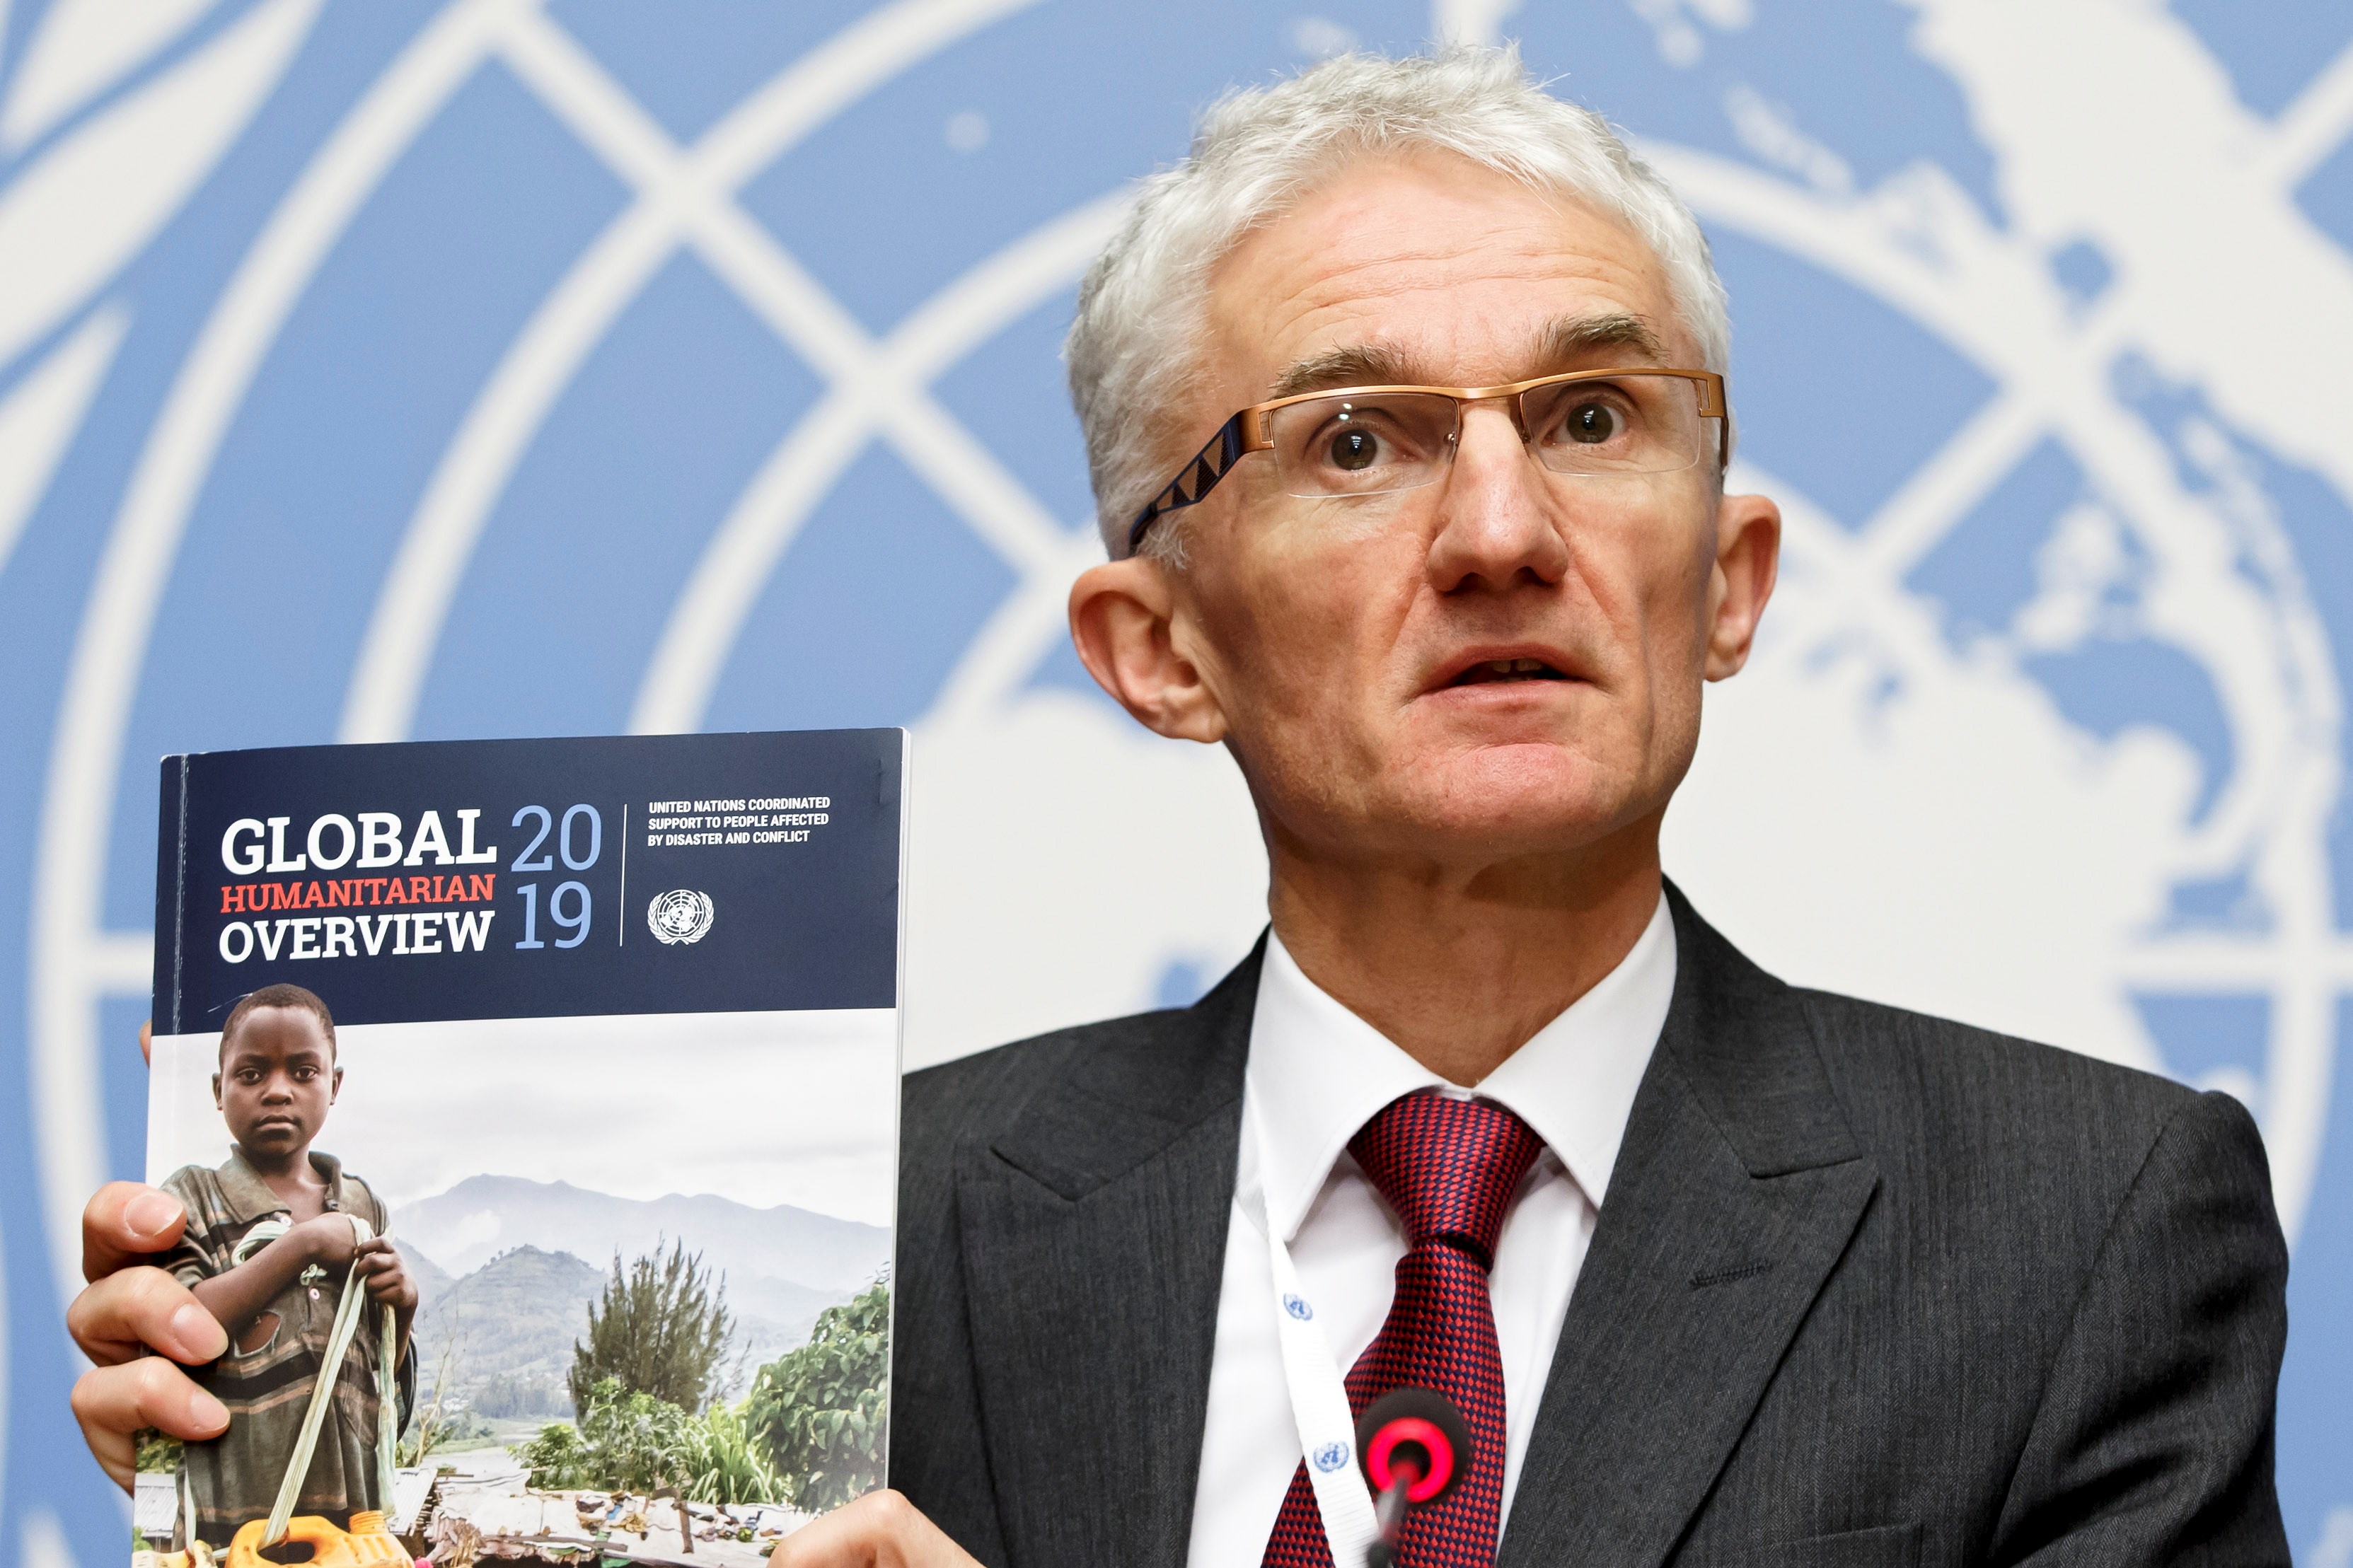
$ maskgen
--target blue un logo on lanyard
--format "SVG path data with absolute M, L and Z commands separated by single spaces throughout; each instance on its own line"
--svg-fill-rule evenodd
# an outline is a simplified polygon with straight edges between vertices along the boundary
M 1349 1456 L 1348 1445 L 1334 1442 L 1317 1448 L 1313 1455 L 1313 1462 L 1319 1471 L 1327 1474 L 1337 1470 L 1347 1463 Z
M 1295 1294 L 1285 1294 L 1282 1300 L 1282 1308 L 1293 1319 L 1303 1321 L 1312 1319 L 1314 1315 L 1312 1308 L 1305 1300 Z

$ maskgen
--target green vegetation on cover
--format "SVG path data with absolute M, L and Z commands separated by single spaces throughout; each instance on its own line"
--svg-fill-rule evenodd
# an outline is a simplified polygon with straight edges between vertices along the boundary
M 821 1312 L 808 1342 L 761 1368 L 744 1402 L 699 1406 L 723 1358 L 729 1322 L 723 1285 L 712 1284 L 699 1259 L 674 1247 L 667 1256 L 641 1257 L 625 1269 L 617 1257 L 602 1300 L 590 1308 L 590 1334 L 575 1351 L 575 1421 L 550 1423 L 514 1451 L 537 1488 L 649 1492 L 670 1486 L 691 1500 L 713 1503 L 789 1502 L 813 1512 L 834 1507 L 881 1484 L 887 1414 L 889 1285 L 881 1279 L 849 1303 Z M 649 1324 L 653 1353 L 628 1355 L 614 1324 Z M 602 1358 L 621 1363 L 583 1384 L 584 1371 L 605 1364 Z M 675 1389 L 691 1389 L 691 1404 L 665 1394 Z
M 600 1300 L 588 1306 L 588 1335 L 576 1344 L 568 1384 L 575 1410 L 585 1412 L 594 1390 L 607 1379 L 685 1411 L 699 1411 L 716 1392 L 715 1378 L 735 1325 L 724 1302 L 723 1280 L 714 1279 L 699 1254 L 689 1256 L 679 1242 L 667 1254 L 640 1256 L 626 1268 L 617 1252 Z
M 848 1304 L 823 1311 L 808 1343 L 760 1369 L 745 1405 L 748 1424 L 761 1436 L 778 1471 L 791 1479 L 794 1504 L 813 1512 L 840 1505 L 882 1484 L 882 1437 L 887 1428 L 887 1383 L 890 1318 L 889 1283 L 880 1280 Z
M 690 1500 L 715 1503 L 785 1501 L 787 1488 L 747 1431 L 741 1410 L 717 1405 L 698 1416 L 643 1392 L 628 1391 L 617 1378 L 607 1377 L 592 1389 L 576 1423 L 551 1423 L 513 1452 L 530 1469 L 531 1486 L 556 1489 L 584 1489 L 643 1493 L 673 1487 Z

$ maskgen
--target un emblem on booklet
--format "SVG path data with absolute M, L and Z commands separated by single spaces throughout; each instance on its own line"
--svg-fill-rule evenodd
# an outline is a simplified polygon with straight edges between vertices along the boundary
M 648 925 L 653 935 L 666 946 L 697 943 L 712 928 L 715 916 L 715 906 L 709 895 L 701 891 L 681 889 L 656 895 L 648 909 Z

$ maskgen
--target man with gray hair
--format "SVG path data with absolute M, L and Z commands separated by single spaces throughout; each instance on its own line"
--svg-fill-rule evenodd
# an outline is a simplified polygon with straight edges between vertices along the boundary
M 2235 1100 L 1958 1026 L 1785 985 L 1745 961 L 1662 877 L 1659 825 L 1696 745 L 1703 684 L 1739 671 L 1775 581 L 1780 517 L 1768 499 L 1724 493 L 1732 434 L 1725 301 L 1692 216 L 1595 116 L 1543 93 L 1507 50 L 1340 59 L 1212 107 L 1188 159 L 1155 178 L 1084 285 L 1068 353 L 1110 560 L 1073 585 L 1072 637 L 1103 689 L 1156 733 L 1229 748 L 1253 792 L 1271 862 L 1270 933 L 1197 1005 L 1061 1032 L 914 1075 L 905 1089 L 890 1490 L 787 1539 L 775 1563 L 1093 1568 L 1333 1565 L 2286 1563 L 2271 1462 L 2286 1263 L 2258 1132 Z M 95 1273 L 73 1321 L 100 1367 L 76 1393 L 95 1447 L 118 1459 L 139 1426 L 208 1435 L 169 1361 L 206 1355 L 166 1277 L 122 1267 L 178 1223 L 122 1186 L 94 1200 L 86 1226 Z M 1439 1396 L 1420 1426 L 1365 1443 L 1357 1421 L 1403 1387 Z

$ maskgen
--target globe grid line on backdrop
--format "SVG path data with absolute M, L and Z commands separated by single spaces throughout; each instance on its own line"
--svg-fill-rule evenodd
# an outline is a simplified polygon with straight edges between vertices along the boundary
M 11 552 L 54 475 L 52 461 L 62 458 L 64 446 L 84 420 L 131 326 L 130 312 L 114 304 L 96 309 L 70 337 L 21 379 L 0 404 L 0 423 L 7 426 L 9 438 L 0 442 L 0 572 L 5 572 Z
M 194 20 L 205 0 L 168 0 L 115 18 L 111 27 L 93 26 L 98 18 L 90 12 L 61 7 L 56 16 L 46 17 L 23 62 L 25 82 L 11 92 L 0 119 L 0 152 L 17 154 L 106 89 L 124 70 L 167 44 Z
M 263 0 L 211 43 L 123 103 L 62 141 L 10 182 L 0 255 L 14 285 L 0 300 L 0 363 L 9 360 L 69 316 L 141 250 L 249 122 L 251 111 L 274 86 L 315 19 L 317 0 Z M 112 203 L 80 201 L 88 186 L 119 184 L 133 161 L 147 164 Z M 52 252 L 37 264 L 24 253 L 37 244 Z
M 671 257 L 691 253 L 818 381 L 818 397 L 778 435 L 712 531 L 671 602 L 627 711 L 633 732 L 699 728 L 742 636 L 807 522 L 864 451 L 887 447 L 1014 578 L 915 721 L 932 741 L 1004 725 L 1059 636 L 1068 578 L 1099 553 L 1092 530 L 1059 520 L 931 390 L 980 344 L 1070 284 L 1125 207 L 1121 189 L 1064 209 L 970 266 L 872 333 L 737 198 L 751 178 L 879 87 L 1038 0 L 898 0 L 814 43 L 682 142 L 535 0 L 456 0 L 426 20 L 343 110 L 259 222 L 151 414 L 76 627 L 41 795 L 30 929 L 28 1072 L 54 1285 L 69 1298 L 80 1197 L 101 1178 L 99 1005 L 146 991 L 148 937 L 106 928 L 102 902 L 125 747 L 159 610 L 216 458 L 282 329 L 385 179 L 463 86 L 497 62 L 624 187 L 624 202 L 545 292 L 473 393 L 405 522 L 343 696 L 340 739 L 405 738 L 461 584 L 513 475 L 580 369 Z M 2054 284 L 2043 240 L 2015 216 L 2005 231 L 1931 162 L 1856 191 L 1817 188 L 1794 153 L 1785 179 L 1716 153 L 1654 139 L 1641 147 L 1713 228 L 1750 236 L 1889 304 L 1983 370 L 1993 391 L 1852 527 L 1795 485 L 1744 458 L 1735 479 L 1785 501 L 1792 612 L 1758 647 L 1757 672 L 1807 666 L 1858 637 L 1902 672 L 1951 667 L 1951 636 L 1906 577 L 2046 440 L 2073 456 L 2114 520 L 2171 574 L 2147 605 L 2149 630 L 2194 653 L 2217 684 L 2232 744 L 2218 792 L 2164 853 L 2168 876 L 2221 876 L 2249 867 L 2273 913 L 2270 930 L 2169 928 L 2123 933 L 2102 975 L 2122 994 L 2253 993 L 2269 998 L 2268 1040 L 2255 1093 L 2291 1240 L 2312 1202 L 2330 1105 L 2337 1009 L 2353 991 L 2353 936 L 2336 931 L 2327 820 L 2342 801 L 2342 679 L 2291 541 L 2260 489 L 2194 496 L 2157 430 L 2123 404 L 2112 377 L 2119 356 L 2138 353 L 2353 498 L 2353 451 L 2324 436 L 2333 404 L 2253 412 L 2222 369 L 2168 357 L 2166 280 L 2131 264 L 2086 302 Z M 2353 47 L 2342 47 L 2273 119 L 2221 131 L 2245 185 L 2224 195 L 2294 222 L 2294 193 L 2353 132 Z M 82 424 L 133 319 L 131 299 L 108 296 L 118 257 L 24 342 L 44 358 L 0 392 L 0 412 L 53 366 L 63 440 Z M 255 0 L 166 75 L 231 68 L 266 98 L 322 13 L 319 0 Z M 11 99 L 0 119 L 8 151 L 81 133 L 61 88 L 37 116 Z M 1431 35 L 1488 39 L 1522 7 L 1510 0 L 1437 0 Z M 0 494 L 0 572 L 49 480 L 39 469 L 19 510 Z M 53 1519 L 18 1508 L 32 1561 L 71 1561 Z M 2211 426 L 2184 447 L 2228 491 L 2230 438 Z M 1946 0 L 1920 0 L 1947 51 L 1974 47 Z M 75 89 L 95 102 L 138 60 Z M 0 231 L 22 184 L 0 189 Z M 2013 637 L 1995 659 L 2033 651 Z
M 341 732 L 346 741 L 393 738 L 407 733 L 427 658 L 470 552 L 516 463 L 582 359 L 679 246 L 688 246 L 781 342 L 835 387 L 854 386 L 890 424 L 898 449 L 920 472 L 935 460 L 915 433 L 956 442 L 955 462 L 971 466 L 963 487 L 934 486 L 1017 569 L 1047 549 L 1039 535 L 1059 531 L 926 393 L 883 382 L 888 370 L 859 325 L 734 199 L 733 192 L 864 89 L 976 27 L 1037 0 L 902 0 L 786 68 L 685 153 L 596 60 L 534 6 L 516 5 L 505 16 L 499 58 L 638 197 L 582 255 L 502 359 L 424 492 L 364 645 Z
M 854 394 L 832 391 L 782 439 L 720 525 L 670 614 L 633 708 L 630 727 L 637 733 L 699 728 L 723 661 L 764 586 L 788 549 L 798 526 L 876 429 L 880 407 L 907 385 L 925 385 L 983 340 L 1076 279 L 1126 211 L 1125 195 L 1117 194 L 1055 219 L 979 264 L 907 316 L 879 347 L 884 372 Z M 1027 676 L 1045 641 L 1059 634 L 1070 578 L 1101 555 L 1092 528 L 1060 529 L 1048 521 L 1052 537 L 1006 560 L 1021 574 L 1018 649 L 987 683 L 991 697 Z M 933 710 L 957 710 L 976 702 L 960 668 Z M 1044 517 L 1044 507 L 1024 496 L 1027 517 Z M 941 498 L 955 509 L 960 498 L 948 492 Z M 1018 488 L 1008 475 L 994 483 Z
M 2284 193 L 2299 187 L 2353 132 L 2353 48 L 2338 53 L 2275 119 L 2270 142 L 2256 160 L 2274 187 Z

